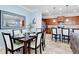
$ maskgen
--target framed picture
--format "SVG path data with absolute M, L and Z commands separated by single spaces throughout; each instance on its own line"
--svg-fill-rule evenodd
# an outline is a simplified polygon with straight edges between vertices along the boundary
M 1 9 L 0 14 L 0 20 L 1 24 L 0 22 L 0 28 L 3 29 L 10 29 L 17 28 L 21 28 L 25 27 L 25 16 L 20 15 L 13 13 L 5 11 L 2 11 Z

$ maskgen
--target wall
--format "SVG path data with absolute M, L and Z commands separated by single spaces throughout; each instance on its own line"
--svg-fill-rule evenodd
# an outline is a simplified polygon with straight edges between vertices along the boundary
M 36 24 L 35 24 L 33 29 L 31 30 L 34 31 L 37 29 L 35 28 L 41 28 L 42 24 L 42 16 L 40 11 L 36 10 L 31 12 L 33 13 L 32 14 L 31 17 L 32 15 L 31 20 L 31 24 L 33 20 L 35 17 L 35 20 Z
M 31 19 L 30 20 L 31 16 L 31 13 L 28 11 L 24 9 L 19 6 L 15 5 L 0 5 L 0 10 L 2 10 L 14 13 L 22 15 L 26 17 L 26 28 L 27 26 Z M 0 28 L 0 47 L 4 47 L 4 45 L 3 38 L 1 32 L 2 32 L 5 31 L 3 32 L 8 32 L 12 33 L 11 29 L 1 30 Z

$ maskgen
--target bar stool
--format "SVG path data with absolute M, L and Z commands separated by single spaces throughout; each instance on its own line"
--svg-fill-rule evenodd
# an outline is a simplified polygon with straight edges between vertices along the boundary
M 55 43 L 57 40 L 57 28 L 52 28 L 52 39 L 55 39 Z
M 70 38 L 69 40 L 70 29 L 68 28 L 62 28 L 62 43 L 64 40 L 64 43 L 66 39 L 67 40 L 69 44 Z
M 61 28 L 57 28 L 57 38 L 60 42 L 61 41 L 61 37 L 62 33 L 61 32 Z

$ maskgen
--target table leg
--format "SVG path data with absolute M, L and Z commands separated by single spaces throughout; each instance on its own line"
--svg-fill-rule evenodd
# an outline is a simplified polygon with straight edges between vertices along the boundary
M 30 41 L 28 41 L 28 54 L 30 54 Z
M 27 42 L 24 42 L 24 46 L 23 53 L 26 54 L 27 52 Z

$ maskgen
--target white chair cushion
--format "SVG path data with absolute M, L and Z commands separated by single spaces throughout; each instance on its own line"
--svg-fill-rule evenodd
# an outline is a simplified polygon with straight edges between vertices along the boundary
M 25 45 L 23 43 L 19 44 L 14 43 L 13 46 L 14 50 L 15 50 Z M 11 49 L 10 45 L 8 48 Z
M 11 44 L 9 35 L 4 35 L 6 41 L 7 47 L 11 49 Z
M 35 48 L 35 41 L 31 42 L 31 47 L 34 48 Z M 37 46 L 39 46 L 40 41 L 39 43 L 38 41 Z
M 13 44 L 14 48 L 14 50 L 19 48 L 25 45 L 22 43 L 20 44 Z
M 40 44 L 41 37 L 42 33 L 38 34 L 37 38 L 37 46 L 41 45 Z M 35 48 L 35 43 L 36 41 L 32 41 L 34 42 L 31 42 L 31 47 L 34 48 Z
M 53 34 L 56 34 L 56 29 L 52 29 Z
M 68 30 L 66 29 L 67 30 L 63 29 L 63 35 L 68 35 Z
M 35 41 L 31 42 L 31 47 L 34 48 L 35 48 Z

